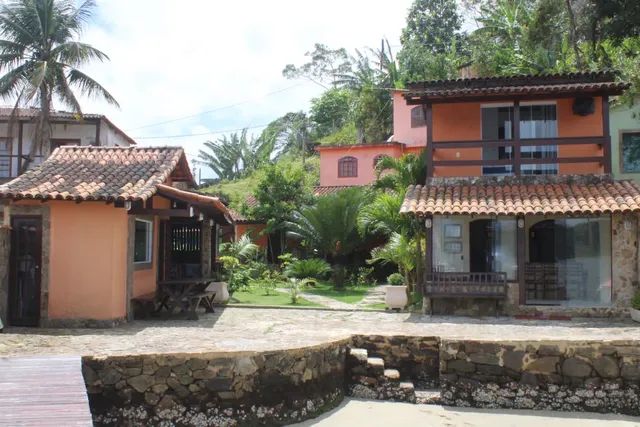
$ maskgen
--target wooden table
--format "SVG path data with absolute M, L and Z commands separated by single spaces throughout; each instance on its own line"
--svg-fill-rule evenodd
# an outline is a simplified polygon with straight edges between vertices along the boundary
M 214 313 L 213 302 L 216 293 L 212 291 L 207 291 L 206 288 L 215 280 L 211 278 L 192 278 L 190 279 L 167 280 L 158 282 L 159 300 L 159 305 L 158 310 L 165 308 L 172 314 L 178 307 L 182 313 L 187 313 L 188 320 L 198 320 L 197 309 L 201 304 L 205 306 L 206 313 Z

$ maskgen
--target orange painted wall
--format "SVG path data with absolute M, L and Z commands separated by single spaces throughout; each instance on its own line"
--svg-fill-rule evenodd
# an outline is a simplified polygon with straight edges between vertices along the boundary
M 338 147 L 319 147 L 320 157 L 320 186 L 342 186 L 365 185 L 369 184 L 375 180 L 374 160 L 377 155 L 387 155 L 393 157 L 400 157 L 402 154 L 402 146 L 395 144 L 387 145 L 362 145 Z M 356 177 L 338 177 L 338 163 L 339 159 L 348 156 L 355 157 L 358 161 L 358 173 Z
M 403 92 L 399 91 L 393 91 L 393 131 L 394 133 L 393 140 L 404 144 L 408 147 L 419 146 L 426 146 L 426 126 L 411 128 L 411 110 L 416 106 L 411 106 L 407 105 L 403 97 Z
M 565 137 L 596 136 L 602 136 L 602 101 L 599 96 L 594 99 L 595 113 L 587 116 L 574 115 L 572 111 L 573 99 L 561 99 L 557 101 L 558 129 L 558 137 Z M 602 155 L 602 151 L 597 145 L 575 145 L 571 146 L 558 146 L 558 157 L 573 157 L 596 156 Z M 559 164 L 559 173 L 565 174 L 604 173 L 603 167 L 596 163 L 588 163 L 584 164 Z
M 158 270 L 160 218 L 156 216 L 153 220 L 154 240 L 153 245 L 152 264 L 150 268 L 136 269 L 134 264 L 133 283 L 133 297 L 150 293 L 155 291 L 157 286 Z M 153 199 L 153 207 L 156 209 L 170 209 L 170 201 L 162 197 L 154 196 Z M 149 220 L 152 218 L 146 217 L 141 217 L 139 218 Z
M 240 238 L 243 235 L 249 233 L 249 235 L 252 239 L 255 244 L 259 245 L 263 249 L 267 248 L 268 244 L 268 235 L 260 233 L 266 228 L 266 224 L 235 224 L 235 234 L 236 238 Z
M 126 286 L 128 218 L 126 211 L 107 204 L 89 202 L 78 204 L 70 202 L 50 202 L 51 233 L 50 238 L 49 318 L 54 319 L 85 318 L 90 319 L 108 319 L 121 318 L 126 315 Z
M 433 140 L 437 142 L 456 141 L 476 141 L 481 140 L 481 112 L 479 103 L 459 103 L 455 104 L 437 104 L 433 106 Z M 482 150 L 478 148 L 457 148 L 455 149 L 439 149 L 435 151 L 434 160 L 482 160 Z M 481 166 L 447 166 L 447 167 L 434 167 L 434 176 L 474 176 L 481 175 Z

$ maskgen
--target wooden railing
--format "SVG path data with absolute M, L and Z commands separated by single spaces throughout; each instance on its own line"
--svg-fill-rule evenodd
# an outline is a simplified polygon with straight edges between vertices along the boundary
M 605 149 L 610 143 L 608 137 L 602 136 L 595 137 L 573 137 L 551 138 L 530 138 L 515 140 L 453 141 L 432 142 L 434 155 L 439 150 L 470 148 L 488 148 L 511 147 L 512 151 L 510 158 L 491 160 L 476 159 L 470 160 L 432 160 L 433 167 L 454 166 L 504 166 L 511 165 L 515 173 L 520 170 L 520 165 L 544 164 L 589 163 L 600 163 L 604 165 L 605 172 L 607 172 L 609 160 L 607 155 L 609 150 Z M 602 153 L 596 156 L 552 157 L 523 157 L 528 153 L 522 152 L 521 147 L 552 146 L 568 146 L 570 145 L 597 145 L 602 149 Z
M 505 298 L 507 294 L 507 276 L 505 272 L 432 272 L 426 274 L 426 278 L 424 286 L 424 295 L 433 298 L 443 297 L 448 298 Z

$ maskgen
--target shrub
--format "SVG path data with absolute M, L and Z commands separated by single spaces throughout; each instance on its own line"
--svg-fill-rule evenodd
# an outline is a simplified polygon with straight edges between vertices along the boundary
M 281 264 L 281 268 L 284 269 L 293 262 L 297 261 L 298 259 L 291 253 L 283 253 L 277 257 Z
M 388 283 L 393 286 L 400 286 L 406 284 L 403 282 L 405 282 L 404 278 L 401 274 L 397 273 L 392 273 L 394 274 L 389 275 L 387 279 Z
M 633 298 L 631 302 L 631 307 L 637 310 L 640 310 L 640 291 L 638 291 Z
M 298 260 L 292 262 L 286 266 L 285 271 L 286 276 L 292 278 L 304 279 L 305 278 L 312 278 L 320 280 L 327 278 L 331 272 L 331 267 L 325 260 L 317 258 L 310 258 L 312 259 Z
M 355 276 L 353 282 L 356 286 L 362 287 L 372 285 L 370 286 L 375 286 L 377 281 L 373 278 L 374 268 L 372 267 L 366 268 L 368 267 L 359 267 Z

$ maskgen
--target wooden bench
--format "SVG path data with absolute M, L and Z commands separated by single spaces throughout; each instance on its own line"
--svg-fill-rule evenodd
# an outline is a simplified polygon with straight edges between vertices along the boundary
M 139 318 L 141 319 L 148 318 L 157 311 L 157 296 L 156 292 L 153 292 L 145 294 L 132 298 L 134 314 L 134 318 Z
M 423 289 L 424 296 L 433 299 L 445 298 L 454 299 L 458 298 L 481 299 L 490 299 L 495 300 L 496 315 L 498 315 L 501 301 L 505 300 L 507 296 L 507 277 L 505 272 L 433 272 L 426 274 L 425 283 Z
M 198 320 L 197 308 L 202 305 L 205 309 L 205 313 L 213 313 L 214 311 L 213 303 L 216 293 L 215 291 L 204 291 L 190 297 L 190 307 L 192 307 L 188 312 L 188 320 Z

